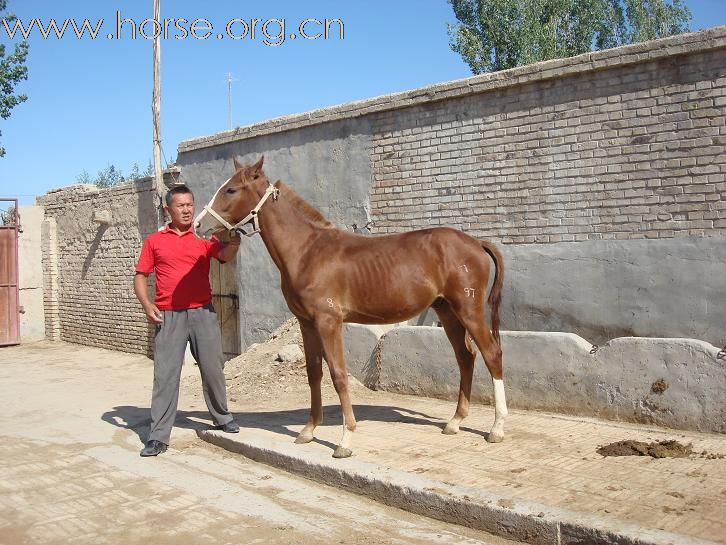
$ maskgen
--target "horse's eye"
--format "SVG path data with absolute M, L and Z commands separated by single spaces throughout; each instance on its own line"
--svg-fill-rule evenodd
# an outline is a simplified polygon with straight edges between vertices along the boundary
M 226 190 L 226 193 L 229 194 L 233 194 L 237 191 L 235 189 L 231 188 L 230 188 Z

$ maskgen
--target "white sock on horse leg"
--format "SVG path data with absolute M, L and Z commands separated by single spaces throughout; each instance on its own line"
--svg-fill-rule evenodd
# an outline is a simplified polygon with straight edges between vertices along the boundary
M 494 424 L 491 430 L 489 440 L 491 442 L 499 442 L 503 440 L 504 434 L 504 420 L 508 415 L 508 411 L 506 403 L 506 399 L 503 381 L 502 379 L 493 379 L 495 406 L 495 417 Z
M 340 446 L 349 450 L 352 443 L 353 432 L 346 427 L 345 417 L 343 417 L 343 434 L 340 442 Z

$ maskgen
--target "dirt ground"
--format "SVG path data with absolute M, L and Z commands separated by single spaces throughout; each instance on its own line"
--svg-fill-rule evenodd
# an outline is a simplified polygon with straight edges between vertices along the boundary
M 260 400 L 281 399 L 287 405 L 298 407 L 309 407 L 310 397 L 306 373 L 302 337 L 296 318 L 288 320 L 272 333 L 266 341 L 251 345 L 246 352 L 225 363 L 230 410 L 254 407 Z M 656 441 L 648 443 L 627 439 L 601 446 L 595 451 L 604 458 L 610 456 L 649 456 L 653 458 L 670 458 L 699 457 L 708 459 L 725 458 L 724 453 L 694 452 L 691 444 L 683 444 L 675 440 Z M 377 400 L 374 393 L 349 374 L 349 386 L 354 404 Z M 188 396 L 201 399 L 201 380 L 197 373 L 188 373 L 181 384 L 182 391 Z M 322 385 L 323 404 L 337 405 L 339 401 L 332 384 L 328 370 L 324 369 Z M 300 357 L 292 361 L 280 361 L 279 354 L 292 344 L 300 348 Z
M 359 459 L 466 486 L 479 487 L 504 496 L 537 501 L 576 511 L 583 510 L 637 525 L 722 541 L 722 524 L 714 512 L 721 509 L 726 491 L 709 473 L 717 472 L 725 452 L 718 441 L 701 435 L 614 422 L 610 423 L 534 413 L 514 413 L 510 423 L 511 436 L 504 449 L 483 446 L 474 429 L 485 429 L 485 425 L 475 423 L 485 408 L 477 406 L 466 430 L 455 440 L 462 449 L 457 459 L 471 465 L 467 472 L 449 465 L 446 460 L 449 438 L 438 433 L 423 435 L 422 429 L 432 422 L 408 420 L 410 414 L 431 416 L 433 407 L 444 407 L 435 417 L 442 424 L 456 403 L 385 394 L 387 410 L 381 412 L 382 392 L 372 392 L 349 376 L 352 400 L 362 426 L 356 438 L 356 454 Z M 292 345 L 302 346 L 300 331 L 293 320 L 280 327 L 267 341 L 253 346 L 244 354 L 226 363 L 231 410 L 241 414 L 295 409 L 294 417 L 285 420 L 288 442 L 304 423 L 309 403 L 309 394 L 303 357 L 291 362 L 276 361 L 278 353 Z M 326 369 L 323 376 L 323 399 L 330 431 L 321 439 L 332 451 L 339 432 L 332 424 L 339 413 L 339 402 Z M 187 377 L 183 387 L 187 395 L 201 395 L 197 373 Z M 376 438 L 375 431 L 396 435 L 396 449 L 389 451 Z M 391 407 L 399 407 L 400 415 L 390 415 Z M 649 500 L 643 505 L 638 498 L 644 493 Z M 537 457 L 537 462 L 514 462 Z M 426 447 L 420 446 L 419 439 L 425 440 Z M 497 481 L 497 474 L 507 477 Z
M 432 542 L 444 545 L 484 544 L 504 545 L 510 542 L 483 533 L 417 516 L 259 464 L 201 441 L 195 431 L 210 426 L 195 368 L 184 366 L 185 385 L 169 451 L 155 458 L 139 458 L 139 451 L 147 435 L 153 363 L 145 357 L 59 342 L 43 342 L 0 349 L 0 396 L 4 401 L 0 424 L 0 545 L 83 544 L 103 545 L 272 543 L 289 545 L 302 544 L 421 545 Z M 236 373 L 229 373 L 237 403 L 263 395 L 275 395 L 282 390 L 302 400 L 307 394 L 303 370 L 294 365 L 260 365 L 275 345 L 288 341 L 287 336 L 262 345 L 251 352 L 256 357 L 233 362 Z
M 288 362 L 277 361 L 277 357 L 281 350 L 290 345 L 297 345 L 302 353 L 303 345 L 299 325 L 294 318 L 283 323 L 265 342 L 251 345 L 246 352 L 225 363 L 230 409 L 234 412 L 237 408 L 255 406 L 257 399 L 267 399 L 284 398 L 285 405 L 309 407 L 310 397 L 304 357 Z M 375 394 L 349 374 L 349 387 L 355 403 L 375 399 Z M 201 399 L 200 380 L 197 372 L 184 377 L 181 388 L 186 395 Z M 338 397 L 333 387 L 328 370 L 324 368 L 322 391 L 324 403 L 338 404 Z

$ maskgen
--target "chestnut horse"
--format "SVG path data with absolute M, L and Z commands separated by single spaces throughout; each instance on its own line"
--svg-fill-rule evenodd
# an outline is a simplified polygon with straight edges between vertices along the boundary
M 502 442 L 507 411 L 502 375 L 502 356 L 499 332 L 499 309 L 503 279 L 503 257 L 493 243 L 477 240 L 452 228 L 433 228 L 387 236 L 364 236 L 337 229 L 282 181 L 271 184 L 264 172 L 262 157 L 255 165 L 244 166 L 234 159 L 235 173 L 219 189 L 195 220 L 195 229 L 202 237 L 224 230 L 241 230 L 241 226 L 252 222 L 280 271 L 282 292 L 289 308 L 299 321 L 303 339 L 311 401 L 310 418 L 294 442 L 305 443 L 314 440 L 314 430 L 322 421 L 321 383 L 323 357 L 327 363 L 343 414 L 343 435 L 333 457 L 346 457 L 352 454 L 351 445 L 356 423 L 350 399 L 341 332 L 343 323 L 382 324 L 396 323 L 415 317 L 430 306 L 434 308 L 453 347 L 460 371 L 460 389 L 456 411 L 442 433 L 457 434 L 461 421 L 468 415 L 474 363 L 476 353 L 468 338 L 472 338 L 480 350 L 493 380 L 495 419 L 487 441 Z M 485 253 L 492 257 L 495 267 L 493 286 L 489 295 L 491 331 L 485 320 L 485 301 L 490 265 Z

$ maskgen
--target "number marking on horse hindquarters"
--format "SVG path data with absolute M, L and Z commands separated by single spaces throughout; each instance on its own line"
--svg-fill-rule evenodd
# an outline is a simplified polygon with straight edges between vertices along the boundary
M 473 288 L 464 288 L 465 293 L 467 297 L 475 298 L 475 292 L 476 290 Z

